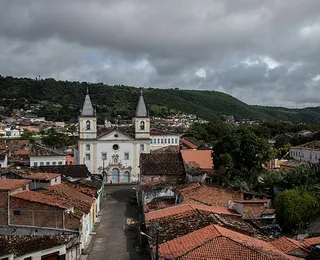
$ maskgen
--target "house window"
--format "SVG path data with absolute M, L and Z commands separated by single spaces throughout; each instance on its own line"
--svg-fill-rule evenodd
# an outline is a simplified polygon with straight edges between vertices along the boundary
M 37 167 L 38 165 L 38 163 L 36 162 L 34 162 L 34 166 Z
M 50 166 L 50 162 L 46 162 L 46 166 Z
M 157 141 L 158 145 L 160 143 L 160 139 L 158 137 Z
M 174 138 L 172 138 L 172 145 L 174 142 Z
M 156 144 L 156 139 L 154 139 L 153 143 Z
M 61 160 L 60 162 L 59 160 L 58 165 L 62 165 L 63 164 Z
M 145 123 L 146 122 L 142 121 L 140 123 L 140 130 L 145 130 Z
M 106 160 L 107 158 L 107 154 L 106 153 L 102 153 L 102 160 Z
M 175 143 L 177 144 L 178 143 L 178 139 L 176 137 L 175 139 Z
M 170 144 L 170 138 L 168 138 L 168 144 Z
M 13 211 L 14 215 L 15 216 L 20 216 L 21 214 L 20 210 L 15 210 Z
M 86 145 L 86 151 L 90 151 L 90 145 Z
M 163 144 L 163 139 L 161 139 L 161 144 Z
M 151 145 L 153 142 L 151 138 L 150 143 Z
M 86 154 L 85 159 L 88 161 L 90 161 L 90 154 Z
M 140 151 L 144 151 L 144 144 L 140 144 Z
M 129 160 L 129 153 L 127 152 L 125 153 L 124 154 L 124 160 Z
M 86 130 L 90 130 L 91 126 L 89 125 L 91 124 L 89 120 L 87 120 L 86 123 Z
M 40 166 L 44 166 L 44 162 L 40 162 Z
M 56 164 L 56 162 L 51 162 L 53 163 L 51 164 L 55 166 Z
M 164 141 L 165 145 L 167 143 L 167 139 L 165 137 Z

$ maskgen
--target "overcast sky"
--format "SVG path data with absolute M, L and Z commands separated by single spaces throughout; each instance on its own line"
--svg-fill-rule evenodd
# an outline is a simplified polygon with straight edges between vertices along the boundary
M 52 77 L 58 79 L 76 81 L 101 82 L 108 84 L 119 84 L 148 87 L 211 90 L 223 91 L 249 104 L 295 107 L 320 106 L 320 0 L 148 0 L 0 0 L 0 74 L 13 76 L 34 78 L 39 75 L 43 78 Z

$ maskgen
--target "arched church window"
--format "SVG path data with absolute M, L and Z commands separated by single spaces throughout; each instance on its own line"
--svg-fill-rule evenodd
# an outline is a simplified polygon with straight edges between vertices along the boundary
M 90 130 L 91 126 L 89 125 L 91 124 L 89 120 L 87 120 L 86 123 L 86 130 Z
M 140 123 L 140 130 L 145 130 L 145 123 L 146 122 L 142 121 Z

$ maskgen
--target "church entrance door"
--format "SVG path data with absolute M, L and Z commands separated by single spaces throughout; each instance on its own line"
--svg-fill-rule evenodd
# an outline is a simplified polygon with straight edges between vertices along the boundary
M 124 174 L 124 181 L 125 183 L 129 183 L 130 181 L 130 173 L 127 171 L 125 171 Z
M 112 182 L 115 183 L 119 183 L 120 179 L 120 173 L 119 169 L 115 168 L 112 170 Z

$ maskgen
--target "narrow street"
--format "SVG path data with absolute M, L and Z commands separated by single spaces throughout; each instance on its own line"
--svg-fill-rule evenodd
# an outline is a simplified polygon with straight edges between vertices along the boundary
M 92 242 L 91 250 L 87 258 L 89 260 L 148 260 L 149 256 L 136 252 L 135 246 L 138 242 L 137 239 L 138 235 L 137 230 L 133 230 L 129 229 L 124 233 L 123 226 L 128 218 L 136 220 L 138 219 L 138 205 L 130 205 L 130 195 L 134 195 L 135 193 L 132 185 L 105 186 L 105 191 L 108 195 L 105 197 L 102 208 L 102 218 Z

